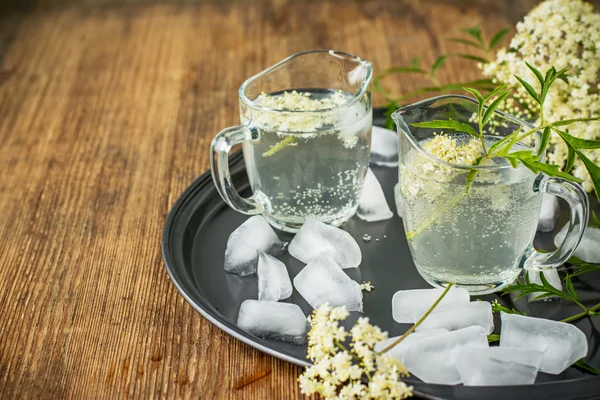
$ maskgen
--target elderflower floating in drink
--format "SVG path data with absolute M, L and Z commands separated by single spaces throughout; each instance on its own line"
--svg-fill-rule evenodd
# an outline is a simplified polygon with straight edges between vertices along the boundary
M 249 171 L 256 170 L 257 176 L 249 176 L 254 190 L 259 190 L 268 196 L 273 218 L 288 225 L 298 226 L 309 218 L 337 225 L 353 215 L 357 207 L 363 180 L 368 168 L 372 118 L 369 101 L 365 98 L 345 108 L 341 108 L 352 99 L 352 94 L 337 90 L 294 90 L 268 94 L 262 93 L 253 101 L 264 109 L 246 110 L 241 119 L 253 123 L 261 132 L 260 141 L 246 147 L 247 154 L 246 161 Z

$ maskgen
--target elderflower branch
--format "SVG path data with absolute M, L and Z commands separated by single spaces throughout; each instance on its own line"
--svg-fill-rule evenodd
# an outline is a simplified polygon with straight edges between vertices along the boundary
M 427 311 L 411 328 L 395 341 L 381 351 L 376 354 L 382 355 L 394 347 L 401 342 L 410 334 L 421 324 L 425 321 L 425 320 L 443 299 L 451 288 L 456 283 L 452 282 L 447 285 L 445 289 L 438 299 L 437 299 Z

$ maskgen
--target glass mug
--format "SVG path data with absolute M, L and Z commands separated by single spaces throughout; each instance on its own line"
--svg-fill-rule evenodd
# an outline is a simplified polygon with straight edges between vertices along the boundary
M 372 75 L 371 63 L 342 52 L 322 50 L 304 52 L 293 55 L 245 81 L 239 91 L 241 125 L 228 128 L 217 134 L 211 145 L 211 168 L 213 180 L 223 200 L 234 209 L 245 214 L 262 214 L 272 226 L 285 231 L 296 232 L 306 219 L 315 219 L 338 227 L 355 213 L 369 161 L 372 120 L 371 96 L 368 88 Z M 235 144 L 241 144 L 252 194 L 249 198 L 241 197 L 232 184 L 228 164 L 228 153 Z M 316 103 L 320 109 L 313 109 Z
M 565 180 L 534 173 L 520 163 L 516 169 L 503 159 L 494 159 L 494 164 L 474 167 L 450 164 L 428 153 L 422 146 L 441 130 L 413 127 L 412 123 L 450 118 L 470 125 L 478 131 L 471 118 L 477 111 L 477 103 L 470 97 L 447 95 L 426 100 L 397 110 L 392 116 L 397 125 L 399 140 L 399 205 L 402 209 L 403 221 L 411 253 L 418 272 L 433 286 L 443 287 L 451 281 L 475 294 L 492 293 L 513 282 L 523 268 L 542 271 L 560 266 L 569 258 L 581 239 L 588 220 L 588 197 L 580 186 Z M 532 244 L 540 215 L 541 197 L 543 192 L 562 197 L 570 205 L 570 225 L 565 240 L 557 250 L 551 253 L 542 253 L 535 251 Z M 522 127 L 529 131 L 534 126 L 497 111 L 485 129 L 486 147 Z M 541 141 L 541 132 L 536 132 L 527 143 L 516 143 L 514 150 L 537 149 Z M 479 171 L 468 193 L 465 186 L 468 172 L 473 168 Z M 468 140 L 465 133 L 443 132 L 460 141 Z

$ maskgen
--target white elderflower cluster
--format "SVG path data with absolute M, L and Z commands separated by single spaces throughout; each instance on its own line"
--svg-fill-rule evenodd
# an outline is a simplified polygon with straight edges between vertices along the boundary
M 260 125 L 266 126 L 271 129 L 286 132 L 312 132 L 322 128 L 324 125 L 333 124 L 337 114 L 317 113 L 321 110 L 330 109 L 345 103 L 349 99 L 340 91 L 334 93 L 330 96 L 321 98 L 312 98 L 311 93 L 292 91 L 290 92 L 286 91 L 281 94 L 273 95 L 263 93 L 254 100 L 255 103 L 267 108 L 284 111 L 315 111 L 315 113 L 288 113 L 266 112 L 259 113 L 255 122 Z
M 495 62 L 479 65 L 485 76 L 492 77 L 495 83 L 508 83 L 513 89 L 513 98 L 507 100 L 503 108 L 507 113 L 529 119 L 538 114 L 538 106 L 513 76 L 517 75 L 525 79 L 539 92 L 540 84 L 531 71 L 527 68 L 525 61 L 542 71 L 554 66 L 557 70 L 568 68 L 569 84 L 558 80 L 550 90 L 545 102 L 543 112 L 545 122 L 596 116 L 600 113 L 600 13 L 595 13 L 591 5 L 580 0 L 548 0 L 535 7 L 516 27 L 517 32 L 509 46 L 498 51 Z M 567 145 L 553 132 L 547 154 L 549 162 L 562 166 L 566 164 L 568 153 Z M 596 140 L 600 139 L 600 131 L 597 124 L 578 123 L 569 126 L 568 133 L 579 138 Z M 577 159 L 571 174 L 585 180 L 583 185 L 586 191 L 593 191 L 593 186 L 590 177 L 581 161 Z M 584 153 L 595 163 L 600 163 L 600 150 L 588 150 Z
M 340 399 L 403 399 L 412 395 L 412 388 L 400 380 L 409 374 L 401 363 L 388 355 L 379 355 L 372 349 L 376 343 L 387 338 L 387 333 L 370 324 L 368 318 L 360 318 L 349 332 L 338 324 L 350 315 L 344 306 L 332 308 L 326 303 L 315 310 L 309 320 L 311 327 L 308 337 L 308 357 L 313 363 L 298 379 L 302 393 L 307 395 L 318 394 L 328 400 Z M 347 348 L 345 343 L 348 337 L 352 340 Z

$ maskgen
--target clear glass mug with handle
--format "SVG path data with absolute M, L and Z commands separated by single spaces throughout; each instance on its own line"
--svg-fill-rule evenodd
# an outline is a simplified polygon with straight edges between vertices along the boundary
M 217 134 L 211 145 L 211 169 L 214 182 L 221 196 L 230 207 L 244 214 L 261 214 L 276 228 L 292 232 L 297 231 L 306 219 L 315 219 L 338 227 L 355 213 L 369 161 L 372 120 L 371 96 L 368 88 L 372 75 L 371 64 L 357 57 L 337 51 L 318 50 L 295 54 L 245 81 L 239 91 L 241 125 L 228 128 Z M 249 198 L 242 197 L 233 186 L 228 165 L 228 153 L 235 144 L 241 144 L 252 194 Z
M 475 294 L 492 293 L 513 282 L 523 269 L 546 270 L 560 266 L 569 258 L 583 236 L 588 219 L 588 198 L 580 186 L 566 180 L 533 173 L 520 163 L 514 169 L 506 159 L 495 158 L 492 164 L 477 167 L 451 164 L 434 156 L 423 147 L 434 137 L 440 134 L 439 130 L 412 126 L 417 122 L 452 119 L 470 125 L 477 131 L 476 123 L 472 122 L 472 117 L 477 111 L 477 101 L 465 96 L 446 95 L 426 100 L 397 110 L 392 116 L 397 126 L 399 139 L 399 194 L 405 231 L 413 259 L 419 273 L 433 286 L 442 287 L 453 281 Z M 539 219 L 542 192 L 562 197 L 570 205 L 570 219 L 568 232 L 561 246 L 552 253 L 542 253 L 535 250 L 532 245 Z M 528 131 L 534 128 L 530 124 L 497 111 L 489 124 L 485 126 L 484 135 L 487 147 L 521 127 Z M 530 141 L 513 145 L 513 151 L 537 149 L 541 142 L 541 132 L 537 132 Z M 471 139 L 465 133 L 443 132 L 460 144 Z M 468 192 L 466 188 L 467 176 L 472 169 L 478 172 Z

